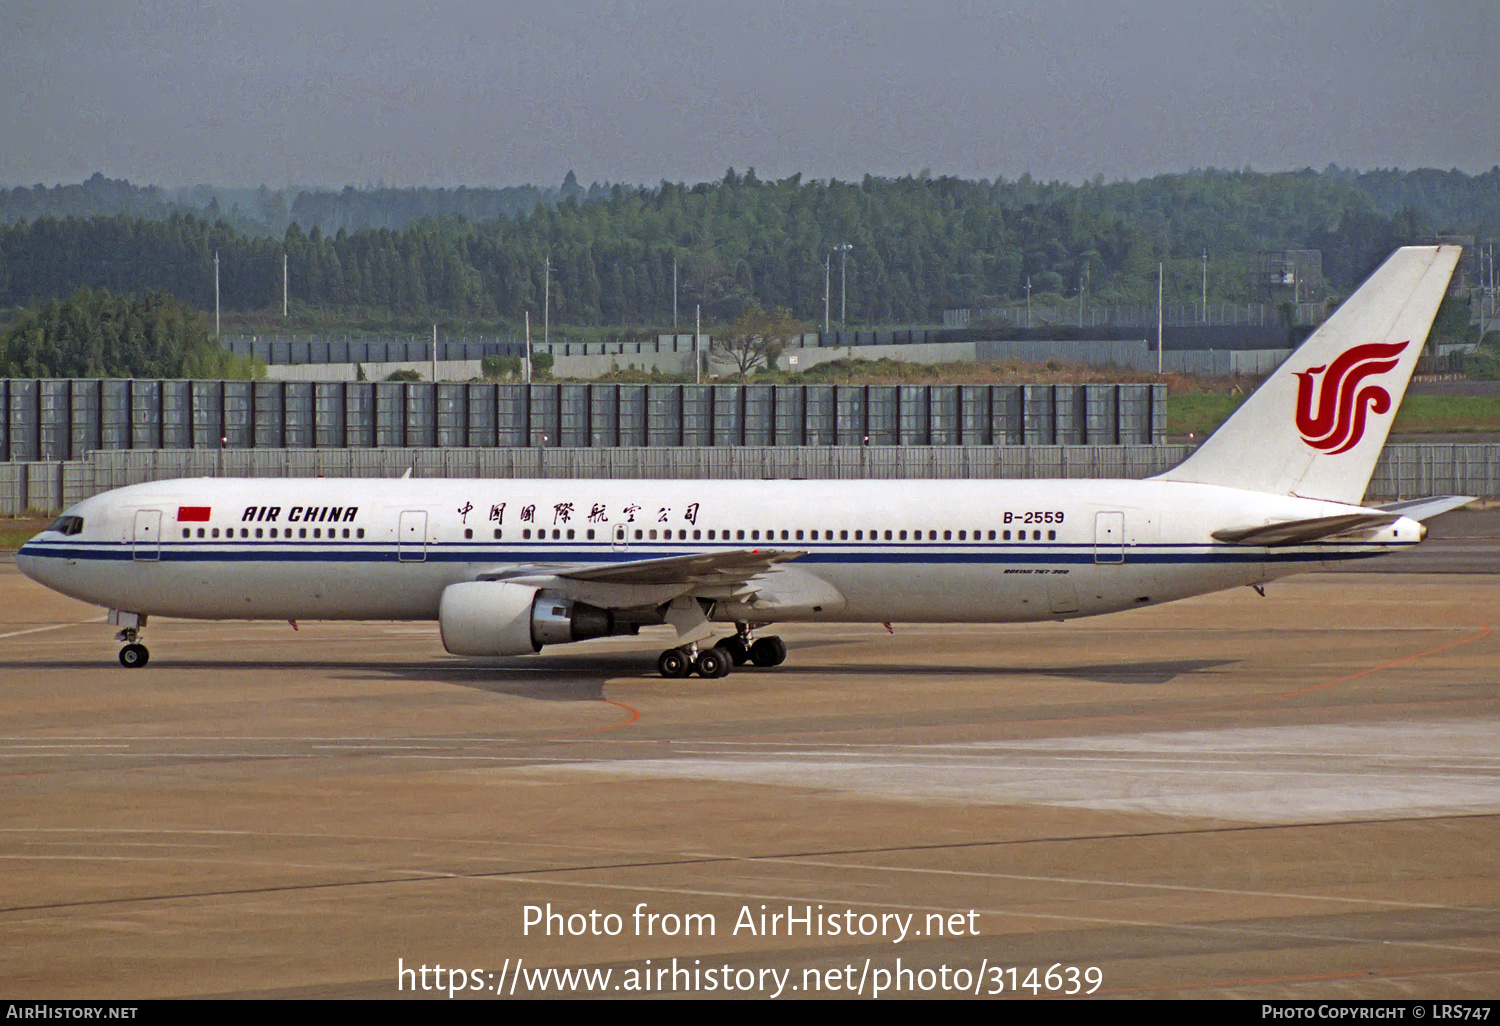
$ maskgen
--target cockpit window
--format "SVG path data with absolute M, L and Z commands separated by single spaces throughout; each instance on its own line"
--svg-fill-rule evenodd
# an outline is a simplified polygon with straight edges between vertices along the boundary
M 50 526 L 48 530 L 57 532 L 67 536 L 77 535 L 82 531 L 84 523 L 83 517 L 67 515 L 61 517 Z

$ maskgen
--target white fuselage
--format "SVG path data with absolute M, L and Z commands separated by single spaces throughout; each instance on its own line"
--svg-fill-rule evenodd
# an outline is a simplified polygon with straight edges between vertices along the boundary
M 1212 531 L 1341 514 L 1360 507 L 1184 482 L 1055 480 L 795 481 L 695 480 L 193 479 L 135 485 L 93 497 L 67 511 L 83 521 L 75 534 L 46 531 L 23 546 L 17 562 L 25 574 L 73 598 L 141 614 L 210 619 L 436 619 L 445 587 L 516 568 L 572 567 L 733 550 L 792 550 L 806 554 L 786 565 L 829 586 L 804 603 L 766 611 L 765 620 L 968 622 L 1031 621 L 1093 615 L 1250 584 L 1412 545 L 1421 539 L 1421 525 L 1405 519 L 1362 540 L 1265 548 L 1215 542 Z M 711 615 L 723 621 L 753 617 L 723 603 Z

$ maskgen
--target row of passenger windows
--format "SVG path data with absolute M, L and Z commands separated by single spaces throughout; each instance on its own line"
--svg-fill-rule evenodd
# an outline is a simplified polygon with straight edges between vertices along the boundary
M 713 529 L 676 529 L 675 540 L 713 540 L 762 541 L 762 530 L 717 531 Z M 925 540 L 936 541 L 941 533 L 942 541 L 1012 541 L 1012 530 L 1001 531 L 931 530 L 925 531 Z M 764 541 L 836 540 L 833 530 L 783 530 L 773 530 L 765 530 Z M 924 541 L 924 531 L 890 530 L 870 530 L 867 540 L 904 541 Z M 634 540 L 674 540 L 673 529 L 664 530 L 635 528 Z M 839 530 L 838 541 L 865 541 L 867 532 L 862 530 Z M 549 530 L 525 528 L 521 531 L 523 540 L 547 540 Z M 576 540 L 575 529 L 552 528 L 549 537 L 553 540 Z M 596 540 L 596 529 L 588 528 L 584 540 Z M 1027 530 L 1017 530 L 1014 540 L 1027 540 Z M 1042 530 L 1031 530 L 1031 540 L 1042 540 Z M 1046 540 L 1056 540 L 1057 530 L 1047 530 Z M 493 529 L 493 538 L 499 541 L 503 534 L 502 529 Z M 465 529 L 465 539 L 473 539 L 473 529 Z
M 1012 530 L 1001 531 L 931 530 L 925 531 L 925 541 L 944 541 L 1012 541 Z M 675 537 L 679 540 L 707 540 L 761 541 L 761 530 L 717 531 L 713 529 L 677 529 Z M 811 531 L 782 529 L 779 533 L 774 529 L 764 531 L 764 541 L 835 540 L 833 530 Z M 923 541 L 924 531 L 889 530 L 869 530 L 868 539 L 872 541 Z M 674 540 L 673 530 L 636 528 L 633 540 Z M 278 536 L 278 528 L 253 528 L 253 538 L 293 538 L 293 528 L 284 528 Z M 328 528 L 327 539 L 365 538 L 364 529 Z M 864 541 L 867 533 L 863 530 L 842 530 L 838 532 L 838 541 Z M 321 539 L 325 536 L 322 528 L 296 528 L 296 538 Z M 576 540 L 576 530 L 553 528 L 549 534 L 552 540 Z M 548 529 L 522 529 L 523 540 L 547 540 Z M 220 528 L 204 529 L 196 528 L 196 538 L 221 538 Z M 242 527 L 237 537 L 244 539 L 252 538 L 251 529 Z M 1027 530 L 1017 530 L 1014 540 L 1027 541 Z M 595 528 L 585 530 L 584 540 L 596 540 Z M 229 528 L 222 531 L 224 538 L 236 538 L 235 529 Z M 1042 540 L 1042 530 L 1031 530 L 1031 540 Z M 182 528 L 182 538 L 187 539 L 193 536 L 193 529 Z M 1056 530 L 1047 530 L 1046 540 L 1056 540 Z M 493 538 L 499 541 L 503 536 L 502 529 L 494 529 Z M 464 537 L 471 540 L 474 535 L 473 529 L 465 529 Z
M 324 537 L 324 528 L 298 528 L 296 537 L 302 539 L 308 538 L 310 529 L 312 539 L 320 539 Z M 196 538 L 220 538 L 222 531 L 218 528 L 205 529 L 200 527 L 196 529 Z M 278 538 L 278 528 L 253 528 L 253 537 L 259 539 L 267 537 L 267 529 L 272 540 Z M 366 536 L 363 528 L 354 529 L 355 533 L 351 536 L 351 528 L 343 528 L 341 535 L 343 539 L 357 538 L 362 539 Z M 325 536 L 330 539 L 340 538 L 340 529 L 328 528 Z M 244 539 L 252 537 L 250 528 L 241 527 L 237 537 Z M 280 537 L 290 539 L 294 537 L 292 527 L 281 530 Z M 235 538 L 235 528 L 223 529 L 223 537 L 228 538 Z M 182 528 L 182 538 L 192 538 L 192 528 Z

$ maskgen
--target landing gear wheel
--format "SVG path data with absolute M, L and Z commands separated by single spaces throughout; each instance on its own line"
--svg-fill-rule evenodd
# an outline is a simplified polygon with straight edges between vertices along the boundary
M 772 667 L 780 665 L 785 660 L 787 652 L 785 644 L 779 637 L 773 636 L 758 639 L 751 646 L 749 652 L 750 659 L 756 666 L 765 667 Z
M 718 643 L 717 647 L 724 649 L 730 656 L 734 666 L 741 666 L 750 660 L 749 648 L 739 636 L 731 636 Z
M 698 656 L 695 668 L 700 677 L 707 679 L 715 679 L 727 676 L 732 665 L 732 657 L 724 649 L 717 647 L 703 649 Z
M 660 654 L 658 661 L 658 670 L 664 678 L 684 678 L 691 672 L 693 665 L 688 653 L 682 649 L 669 649 Z
M 137 668 L 145 666 L 149 659 L 149 651 L 144 645 L 137 643 L 132 643 L 123 647 L 118 655 L 121 665 L 127 668 Z

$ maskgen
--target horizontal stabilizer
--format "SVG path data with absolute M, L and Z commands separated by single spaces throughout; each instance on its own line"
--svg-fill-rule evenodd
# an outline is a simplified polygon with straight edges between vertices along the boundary
M 1219 541 L 1233 544 L 1269 547 L 1302 544 L 1357 532 L 1362 532 L 1389 526 L 1405 515 L 1397 511 L 1361 514 L 1345 514 L 1284 522 L 1243 529 L 1226 529 L 1213 532 L 1212 537 Z
M 1400 514 L 1413 520 L 1421 522 L 1446 512 L 1460 508 L 1476 500 L 1472 496 L 1441 496 L 1421 499 L 1408 500 L 1376 506 L 1379 510 Z

